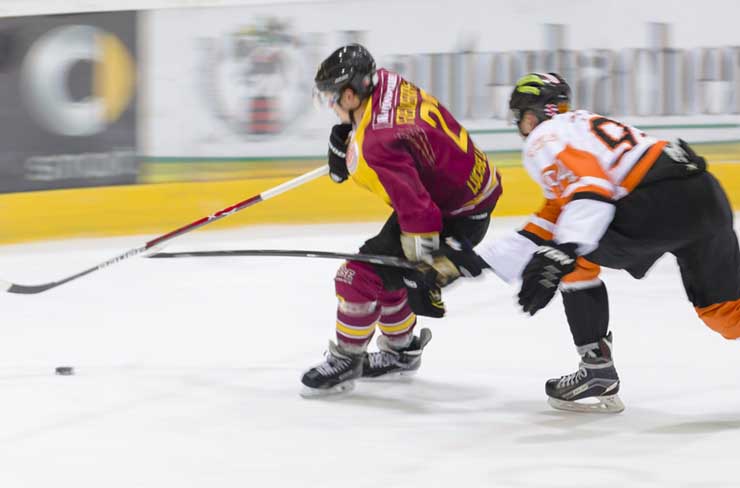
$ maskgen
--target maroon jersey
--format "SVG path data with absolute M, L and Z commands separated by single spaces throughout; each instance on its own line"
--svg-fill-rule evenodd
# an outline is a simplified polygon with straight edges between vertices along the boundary
M 356 182 L 382 198 L 397 212 L 401 230 L 407 233 L 426 233 L 442 231 L 442 217 L 464 216 L 489 211 L 494 207 L 502 189 L 499 176 L 485 154 L 476 147 L 466 131 L 436 99 L 395 73 L 380 68 L 377 72 L 377 83 L 371 98 L 367 100 L 362 120 L 354 131 L 347 158 L 348 169 Z

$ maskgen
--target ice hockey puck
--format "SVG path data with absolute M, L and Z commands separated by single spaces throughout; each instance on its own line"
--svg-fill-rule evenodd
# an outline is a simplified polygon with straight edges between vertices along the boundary
M 55 373 L 58 375 L 73 375 L 74 373 L 74 368 L 70 366 L 60 366 L 55 368 Z

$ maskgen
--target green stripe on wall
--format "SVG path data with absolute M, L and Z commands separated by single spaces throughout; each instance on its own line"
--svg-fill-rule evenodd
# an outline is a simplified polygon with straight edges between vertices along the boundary
M 740 128 L 740 124 L 734 123 L 716 123 L 714 124 L 659 124 L 637 125 L 635 126 L 642 130 L 691 130 L 714 129 L 725 129 Z M 468 130 L 469 134 L 473 135 L 480 134 L 517 134 L 517 128 L 501 128 L 499 129 L 490 129 Z
M 260 179 L 286 177 L 292 177 L 324 164 L 326 160 L 323 156 L 281 157 L 260 157 L 206 157 L 202 158 L 186 157 L 164 157 L 144 158 L 139 183 L 163 183 L 189 181 L 218 181 L 238 179 Z M 711 164 L 735 163 L 740 162 L 740 140 L 733 141 L 692 143 L 699 153 L 706 157 Z M 498 168 L 521 167 L 521 155 L 520 150 L 501 150 L 487 151 L 488 156 Z

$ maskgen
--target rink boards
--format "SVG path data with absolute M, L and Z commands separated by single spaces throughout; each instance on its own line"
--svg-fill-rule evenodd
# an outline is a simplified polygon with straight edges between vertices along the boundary
M 162 234 L 260 193 L 302 173 L 324 164 L 321 160 L 308 159 L 301 161 L 290 161 L 282 165 L 275 161 L 255 162 L 183 160 L 179 161 L 153 160 L 146 163 L 147 172 L 143 184 L 85 189 L 73 189 L 0 195 L 0 243 L 8 243 L 76 237 L 109 236 L 146 233 Z M 289 223 L 356 222 L 382 220 L 391 212 L 379 199 L 350 182 L 338 185 L 324 177 L 209 225 L 207 230 L 247 225 L 285 224 Z M 542 199 L 541 191 L 531 180 L 519 163 L 517 152 L 490 153 L 503 177 L 504 193 L 495 211 L 494 216 L 526 215 L 537 209 Z M 711 144 L 697 147 L 710 163 L 710 169 L 721 181 L 735 208 L 740 210 L 740 144 Z M 187 172 L 190 179 L 210 180 L 173 183 L 156 183 L 173 178 L 171 172 Z M 221 177 L 229 180 L 212 181 Z
M 478 6 L 479 0 L 467 0 L 435 9 L 419 9 L 413 3 L 394 5 L 394 16 L 409 14 L 416 20 L 399 29 L 385 22 L 385 9 L 364 8 L 362 30 L 347 32 L 345 14 L 339 10 L 317 16 L 313 2 L 288 2 L 215 8 L 191 8 L 0 18 L 0 86 L 7 121 L 0 137 L 0 243 L 147 233 L 159 235 L 203 218 L 325 164 L 327 129 L 337 121 L 331 111 L 315 110 L 310 98 L 316 66 L 337 46 L 355 40 L 369 46 L 379 66 L 392 68 L 436 96 L 463 123 L 478 148 L 487 151 L 503 176 L 504 193 L 495 216 L 524 215 L 538 208 L 543 196 L 520 166 L 521 137 L 508 120 L 508 96 L 521 73 L 555 69 L 573 80 L 573 105 L 613 115 L 657 138 L 683 138 L 700 147 L 699 152 L 707 156 L 737 208 L 739 204 L 740 122 L 740 50 L 715 37 L 692 37 L 692 43 L 668 49 L 619 34 L 610 48 L 602 34 L 578 40 L 582 22 L 574 24 L 572 41 L 579 49 L 540 50 L 539 35 L 511 36 L 537 24 L 529 14 L 522 20 L 514 7 L 509 20 L 493 30 L 487 17 L 470 17 L 463 31 L 450 30 L 447 20 L 465 4 Z M 206 229 L 258 224 L 379 221 L 391 211 L 372 195 L 350 184 L 335 185 L 325 178 L 209 225 Z M 487 34 L 468 47 L 458 43 L 476 31 Z M 643 9 L 643 21 L 627 14 L 635 25 L 654 17 Z M 536 29 L 547 35 L 554 32 L 547 24 Z M 714 16 L 713 27 L 729 20 Z M 648 33 L 657 28 L 651 19 Z

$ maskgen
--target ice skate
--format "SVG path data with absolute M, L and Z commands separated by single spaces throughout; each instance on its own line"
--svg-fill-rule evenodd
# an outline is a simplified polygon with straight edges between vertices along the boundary
M 579 347 L 578 352 L 583 355 L 577 372 L 546 381 L 546 393 L 548 397 L 548 403 L 555 409 L 579 412 L 618 413 L 624 410 L 624 406 L 618 395 L 619 387 L 619 378 L 612 360 L 612 335 L 610 332 L 606 337 L 595 343 Z
M 432 338 L 431 330 L 427 328 L 420 329 L 419 336 L 414 336 L 409 346 L 402 350 L 395 350 L 391 348 L 385 336 L 378 337 L 378 342 L 379 351 L 366 354 L 362 374 L 362 379 L 393 378 L 401 376 L 409 376 L 415 374 L 421 365 L 421 356 L 424 348 Z
M 300 395 L 304 397 L 315 397 L 339 394 L 348 392 L 354 389 L 354 380 L 362 375 L 363 355 L 352 355 L 340 350 L 339 346 L 330 341 L 325 361 L 307 371 L 302 378 L 303 389 Z

